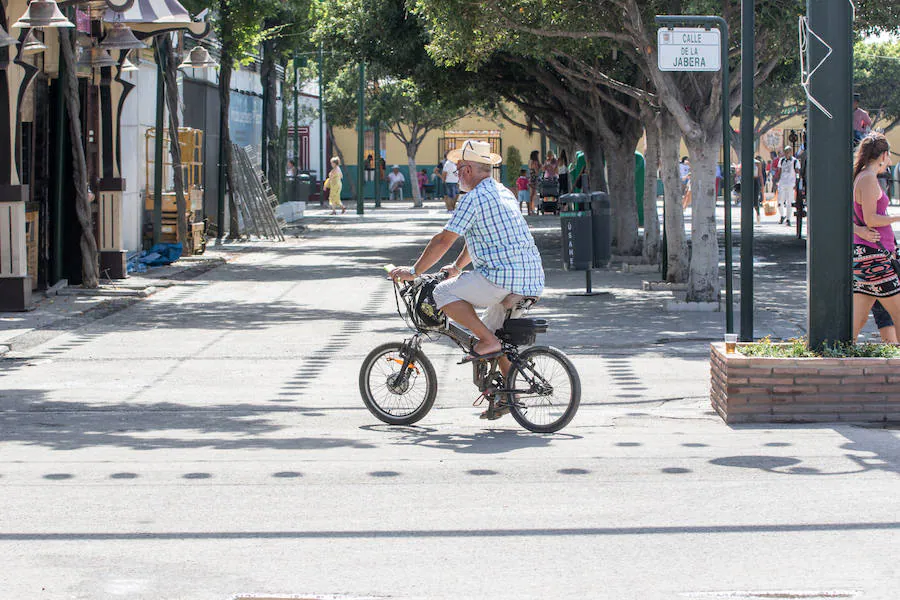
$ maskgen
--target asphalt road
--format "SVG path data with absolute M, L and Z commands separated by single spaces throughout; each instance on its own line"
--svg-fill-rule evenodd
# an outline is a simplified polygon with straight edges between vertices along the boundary
M 256 244 L 234 261 L 78 329 L 9 355 L 0 366 L 0 599 L 223 600 L 229 598 L 597 598 L 646 600 L 688 598 L 895 598 L 900 575 L 900 437 L 897 430 L 838 426 L 728 427 L 712 414 L 708 400 L 707 342 L 721 336 L 721 315 L 674 315 L 661 310 L 665 294 L 639 291 L 640 274 L 598 273 L 598 285 L 613 295 L 593 299 L 567 296 L 583 284 L 580 274 L 560 272 L 548 259 L 548 292 L 534 312 L 552 320 L 545 340 L 568 351 L 582 376 L 584 404 L 572 424 L 557 436 L 525 433 L 508 417 L 492 423 L 479 421 L 470 372 L 450 345 L 435 343 L 425 347 L 439 374 L 439 394 L 434 411 L 416 427 L 388 428 L 364 409 L 356 386 L 360 361 L 372 347 L 406 334 L 379 266 L 407 263 L 441 224 L 443 213 L 394 209 L 367 218 L 315 219 L 308 234 L 283 244 Z M 557 225 L 551 218 L 534 222 L 537 237 L 549 258 Z

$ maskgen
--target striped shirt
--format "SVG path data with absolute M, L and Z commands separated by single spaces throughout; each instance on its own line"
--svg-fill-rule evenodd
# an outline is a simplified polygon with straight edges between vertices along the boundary
M 490 281 L 510 292 L 527 296 L 540 296 L 544 286 L 544 274 L 540 255 L 517 201 L 510 191 L 489 176 L 461 198 L 451 218 L 444 229 L 464 237 L 474 269 Z

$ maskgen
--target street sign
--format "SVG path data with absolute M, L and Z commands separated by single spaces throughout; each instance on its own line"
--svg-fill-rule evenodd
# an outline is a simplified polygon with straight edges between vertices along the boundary
M 675 27 L 673 28 L 659 28 L 658 33 L 658 66 L 661 71 L 691 72 L 704 71 L 718 72 L 721 67 L 721 34 L 719 29 Z

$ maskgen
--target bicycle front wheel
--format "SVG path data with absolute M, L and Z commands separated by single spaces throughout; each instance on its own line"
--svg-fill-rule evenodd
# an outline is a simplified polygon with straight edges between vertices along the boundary
M 513 390 L 510 409 L 512 415 L 519 424 L 530 431 L 541 433 L 550 433 L 558 431 L 567 425 L 574 417 L 580 403 L 580 379 L 574 366 L 565 354 L 556 348 L 541 346 L 533 346 L 520 353 L 518 363 L 513 365 L 509 374 L 507 388 Z
M 371 413 L 383 422 L 394 425 L 410 425 L 422 419 L 432 407 L 437 393 L 437 383 L 435 371 L 431 362 L 421 351 L 415 351 L 397 342 L 382 345 L 371 351 L 362 364 L 359 377 L 359 387 L 364 403 Z M 404 355 L 408 352 L 412 352 L 405 373 L 403 373 Z

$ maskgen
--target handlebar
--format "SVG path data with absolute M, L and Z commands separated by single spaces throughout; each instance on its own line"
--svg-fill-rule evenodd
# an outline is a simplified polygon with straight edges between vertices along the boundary
M 449 276 L 448 272 L 440 271 L 433 274 L 423 274 L 416 277 L 412 282 L 407 281 L 403 283 L 419 286 L 425 282 L 431 280 L 441 281 L 446 280 Z M 383 267 L 385 271 L 389 273 L 398 267 L 392 264 L 388 264 Z M 398 281 L 394 280 L 394 285 L 399 285 Z

